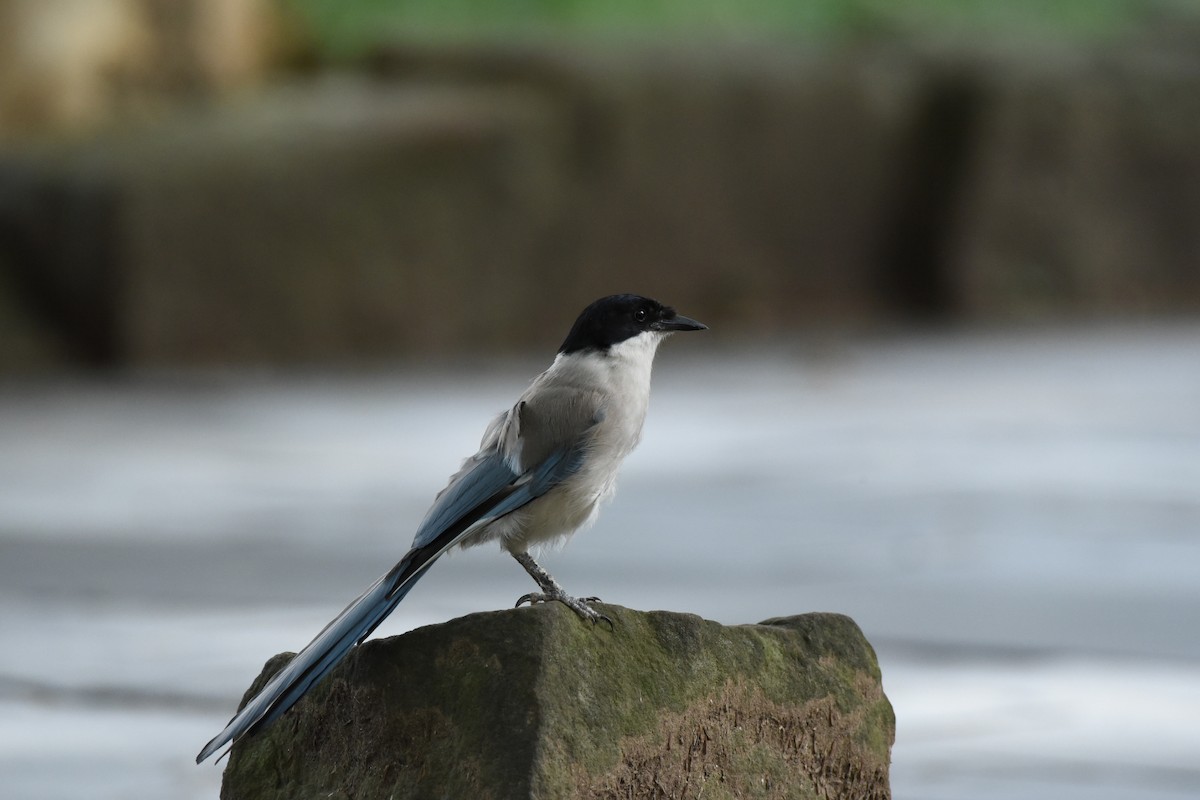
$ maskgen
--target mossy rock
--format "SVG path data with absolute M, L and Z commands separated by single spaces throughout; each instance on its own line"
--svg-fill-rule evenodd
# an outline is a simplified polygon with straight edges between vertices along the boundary
M 691 615 L 602 606 L 613 627 L 584 625 L 566 608 L 554 604 L 528 609 L 476 614 L 360 646 L 327 680 L 268 729 L 237 744 L 224 777 L 221 798 L 472 798 L 889 798 L 888 761 L 895 725 L 873 650 L 852 619 L 831 613 L 771 619 L 758 625 L 726 626 Z M 287 653 L 270 659 L 248 697 L 291 657 Z

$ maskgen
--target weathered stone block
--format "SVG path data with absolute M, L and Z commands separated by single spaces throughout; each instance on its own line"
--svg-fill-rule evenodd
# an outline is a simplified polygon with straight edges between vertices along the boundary
M 975 149 L 978 155 L 960 210 L 961 231 L 947 233 L 957 254 L 954 280 L 963 316 L 982 319 L 1196 312 L 1200 307 L 1200 126 L 1200 59 L 1195 29 L 1185 42 L 1129 44 L 1124 51 L 1075 52 L 1031 58 L 1025 53 L 1010 53 L 990 64 L 985 80 L 992 94 Z
M 392 79 L 442 79 L 462 84 L 519 87 L 539 93 L 571 120 L 572 167 L 562 195 L 560 218 L 547 240 L 547 253 L 562 267 L 538 273 L 539 289 L 554 296 L 599 296 L 622 286 L 663 298 L 743 331 L 778 331 L 805 325 L 873 321 L 885 305 L 877 293 L 881 214 L 885 214 L 913 76 L 902 61 L 883 70 L 857 52 L 775 44 L 710 43 L 703 46 L 660 42 L 600 47 L 510 43 L 456 48 L 405 42 L 379 51 L 375 68 Z
M 70 309 L 108 309 L 104 362 L 135 364 L 289 363 L 381 358 L 407 351 L 435 353 L 473 341 L 487 343 L 498 320 L 514 318 L 510 300 L 525 287 L 511 276 L 530 260 L 552 208 L 558 156 L 553 113 L 535 98 L 515 90 L 467 89 L 330 79 L 313 85 L 281 88 L 244 106 L 194 113 L 153 128 L 0 161 L 0 185 L 7 175 L 23 175 L 25 195 L 66 198 L 41 215 L 15 215 L 0 204 L 0 222 L 11 228 L 14 273 L 47 284 L 47 297 L 82 278 L 105 288 L 84 304 L 59 302 L 63 325 L 79 316 Z M 85 205 L 72 199 L 83 196 L 102 200 Z
M 491 798 L 887 798 L 889 757 L 895 724 L 872 649 L 852 620 L 836 614 L 813 614 L 769 620 L 759 625 L 725 626 L 690 615 L 603 607 L 614 627 L 583 625 L 570 611 L 554 604 L 528 609 L 477 614 L 361 646 L 322 684 L 273 726 L 235 746 L 224 780 L 222 798 Z M 269 660 L 252 693 L 288 661 L 290 653 Z

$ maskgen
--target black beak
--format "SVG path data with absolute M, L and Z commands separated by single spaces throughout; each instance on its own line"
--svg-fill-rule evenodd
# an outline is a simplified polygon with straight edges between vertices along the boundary
M 660 320 L 652 326 L 658 330 L 671 332 L 678 331 L 692 331 L 705 330 L 709 327 L 696 320 L 681 315 L 677 315 L 669 319 Z

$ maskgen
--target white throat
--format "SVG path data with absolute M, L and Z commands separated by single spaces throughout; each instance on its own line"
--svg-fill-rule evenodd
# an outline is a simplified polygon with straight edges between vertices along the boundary
M 668 333 L 646 331 L 612 346 L 606 356 L 618 365 L 618 369 L 624 368 L 632 371 L 649 373 L 658 347 Z
M 658 346 L 668 334 L 660 332 L 644 332 L 610 347 L 606 354 L 595 356 L 601 362 L 608 393 L 625 404 L 629 420 L 640 438 L 640 429 L 648 407 L 653 362 Z

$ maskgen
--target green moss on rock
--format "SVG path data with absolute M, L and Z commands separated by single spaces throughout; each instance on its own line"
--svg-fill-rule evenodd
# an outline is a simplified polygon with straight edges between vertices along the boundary
M 759 625 L 725 626 L 690 615 L 603 607 L 614 627 L 583 625 L 569 610 L 554 604 L 528 609 L 476 614 L 361 646 L 328 679 L 273 726 L 235 746 L 225 777 L 221 798 L 498 798 L 887 798 L 890 747 L 894 736 L 894 716 L 882 689 L 875 654 L 853 621 L 841 615 L 815 614 L 769 620 Z M 286 653 L 269 661 L 248 696 L 291 658 Z

